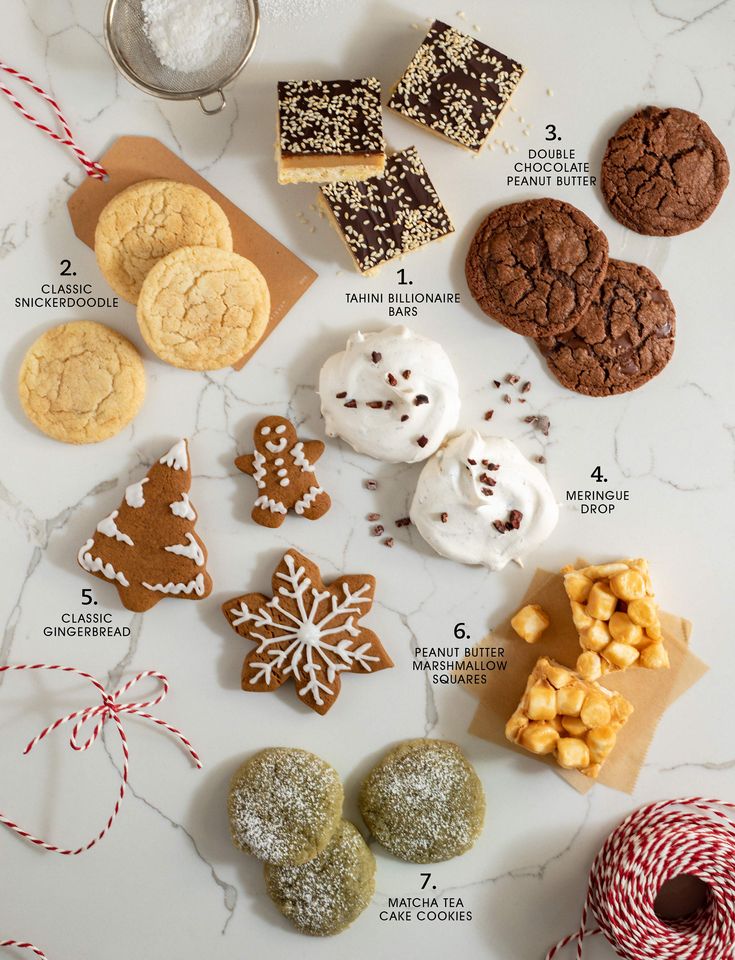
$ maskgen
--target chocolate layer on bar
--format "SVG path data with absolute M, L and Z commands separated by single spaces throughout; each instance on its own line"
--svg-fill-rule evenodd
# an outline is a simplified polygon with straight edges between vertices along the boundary
M 392 259 L 452 233 L 454 227 L 431 182 L 415 147 L 410 147 L 387 158 L 384 174 L 358 182 L 335 183 L 322 186 L 322 196 L 360 271 L 366 273 Z
M 384 149 L 380 82 L 373 77 L 363 79 L 322 81 L 318 80 L 284 81 L 278 83 L 279 146 L 282 157 L 312 157 L 353 155 L 381 155 Z
M 525 70 L 520 64 L 476 39 L 436 20 L 391 95 L 388 106 L 405 117 L 427 127 L 436 133 L 473 151 L 480 151 L 499 115 L 514 91 Z

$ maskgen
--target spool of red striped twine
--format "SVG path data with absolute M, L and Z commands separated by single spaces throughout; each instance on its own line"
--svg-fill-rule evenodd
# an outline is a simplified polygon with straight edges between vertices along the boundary
M 731 960 L 735 955 L 735 825 L 732 816 L 735 804 L 718 800 L 694 797 L 653 803 L 636 810 L 611 833 L 593 862 L 579 930 L 562 940 L 549 950 L 546 960 L 551 960 L 575 941 L 577 960 L 582 959 L 585 939 L 602 933 L 623 960 Z M 682 876 L 695 877 L 707 887 L 706 901 L 690 915 L 674 921 L 664 921 L 657 916 L 654 905 L 658 893 L 666 882 Z

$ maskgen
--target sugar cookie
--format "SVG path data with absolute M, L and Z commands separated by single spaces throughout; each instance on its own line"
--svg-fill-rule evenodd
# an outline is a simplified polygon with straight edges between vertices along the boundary
M 117 434 L 137 415 L 145 397 L 145 375 L 142 360 L 132 343 L 114 330 L 94 321 L 76 321 L 50 328 L 36 340 L 25 355 L 19 374 L 19 395 L 24 412 L 39 429 L 50 437 L 67 443 L 80 444 L 102 441 Z
M 234 364 L 256 345 L 265 331 L 270 313 L 270 295 L 266 281 L 259 269 L 250 261 L 234 253 L 207 246 L 191 246 L 175 250 L 156 264 L 145 278 L 138 303 L 137 316 L 141 332 L 151 350 L 164 361 L 178 367 L 195 370 L 215 370 Z
M 233 246 L 230 226 L 224 211 L 208 194 L 196 187 L 164 179 L 155 179 L 136 183 L 117 194 L 104 208 L 97 223 L 94 248 L 99 267 L 111 287 L 124 299 L 135 304 L 138 300 L 143 281 L 150 270 L 159 260 L 174 250 L 184 246 L 203 245 L 231 251 Z

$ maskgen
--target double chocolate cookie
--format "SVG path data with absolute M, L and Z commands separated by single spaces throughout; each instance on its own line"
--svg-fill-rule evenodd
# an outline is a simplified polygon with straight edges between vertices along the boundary
M 602 163 L 601 188 L 611 213 L 623 225 L 641 234 L 655 236 L 673 236 L 695 229 L 707 220 L 717 206 L 729 180 L 729 163 L 723 146 L 706 123 L 695 114 L 678 108 L 663 109 L 648 106 L 627 119 L 610 140 Z
M 635 390 L 662 371 L 673 355 L 675 336 L 675 311 L 669 296 L 653 273 L 644 266 L 611 259 L 604 282 L 587 311 L 572 331 L 541 341 L 540 346 L 550 369 L 564 387 L 589 396 L 607 396 Z
M 471 293 L 484 312 L 515 332 L 538 339 L 560 334 L 575 326 L 600 288 L 607 269 L 608 245 L 605 235 L 586 215 L 572 205 L 558 200 L 545 198 L 507 205 L 494 210 L 481 225 L 471 243 L 466 262 L 466 277 Z

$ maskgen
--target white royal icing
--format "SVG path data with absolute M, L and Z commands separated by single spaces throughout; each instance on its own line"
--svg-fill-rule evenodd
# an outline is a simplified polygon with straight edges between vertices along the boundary
M 336 675 L 357 665 L 367 672 L 372 670 L 371 664 L 379 662 L 380 658 L 370 654 L 372 643 L 368 641 L 356 646 L 363 631 L 354 621 L 364 612 L 363 605 L 370 605 L 370 583 L 364 583 L 352 592 L 347 583 L 343 583 L 341 597 L 315 589 L 302 566 L 298 567 L 289 553 L 284 558 L 288 573 L 277 573 L 277 577 L 284 582 L 277 595 L 257 610 L 250 610 L 244 602 L 230 611 L 234 628 L 245 623 L 252 624 L 249 635 L 260 644 L 254 653 L 263 655 L 263 661 L 251 661 L 253 674 L 249 682 L 253 685 L 262 681 L 271 686 L 274 668 L 280 670 L 282 678 L 292 675 L 297 682 L 307 681 L 298 691 L 301 696 L 312 695 L 317 706 L 324 703 L 322 694 L 333 696 Z M 293 599 L 299 612 L 298 617 L 281 607 L 281 597 Z M 336 618 L 342 618 L 342 622 L 334 625 Z
M 195 579 L 185 583 L 175 583 L 170 582 L 165 585 L 161 584 L 150 584 L 146 582 L 142 582 L 142 586 L 151 591 L 174 595 L 195 593 L 198 596 L 203 596 L 205 591 L 204 576 L 200 572 Z
M 197 519 L 197 515 L 189 499 L 188 494 L 184 492 L 181 496 L 181 500 L 173 502 L 169 505 L 172 513 L 176 516 L 187 520 L 194 521 Z
M 294 460 L 296 466 L 300 468 L 302 472 L 314 472 L 315 468 L 304 454 L 304 446 L 302 441 L 298 441 L 291 450 L 290 453 Z
M 141 480 L 128 486 L 126 489 L 124 497 L 126 504 L 132 508 L 140 508 L 144 506 L 145 502 L 143 491 L 143 486 L 150 479 L 146 477 Z
M 276 441 L 266 441 L 265 446 L 268 451 L 275 453 L 283 452 L 287 445 L 288 441 L 286 437 L 282 437 Z
M 107 579 L 119 582 L 123 587 L 129 587 L 129 582 L 123 572 L 115 570 L 111 563 L 106 563 L 99 557 L 95 557 L 89 552 L 94 544 L 93 539 L 88 539 L 78 552 L 78 561 L 80 565 L 84 569 L 91 573 L 101 572 Z
M 182 439 L 175 443 L 171 448 L 158 462 L 176 470 L 187 470 L 189 465 L 188 460 L 186 439 Z
M 275 433 L 280 435 L 286 432 L 287 427 L 283 424 L 279 424 L 279 425 L 275 427 Z
M 119 514 L 119 510 L 114 510 L 110 515 L 99 522 L 96 528 L 97 532 L 109 537 L 125 543 L 131 546 L 135 546 L 133 540 L 126 534 L 120 531 L 115 521 Z
M 285 515 L 287 512 L 285 505 L 281 502 L 268 497 L 267 495 L 260 495 L 255 502 L 255 506 L 265 510 L 269 510 L 273 513 L 281 513 Z
M 483 564 L 493 570 L 500 570 L 511 560 L 518 562 L 539 547 L 552 532 L 558 520 L 558 506 L 545 477 L 527 460 L 510 440 L 496 437 L 483 437 L 475 430 L 469 430 L 450 439 L 425 465 L 419 478 L 410 511 L 411 520 L 428 544 L 440 555 L 468 564 Z M 519 528 L 500 533 L 493 525 L 495 521 L 505 522 L 513 509 L 523 514 Z M 496 482 L 491 486 L 481 479 L 483 474 Z M 498 466 L 498 470 L 490 470 L 483 460 Z M 483 495 L 483 489 L 492 489 L 492 496 Z M 445 512 L 446 523 L 440 518 Z
M 312 486 L 307 493 L 294 504 L 294 511 L 299 515 L 303 514 L 305 510 L 309 508 L 319 495 L 325 491 L 319 486 Z
M 262 489 L 265 488 L 266 484 L 264 480 L 267 471 L 265 466 L 266 460 L 263 454 L 256 450 L 253 454 L 253 460 L 254 470 L 253 477 L 257 484 L 258 488 Z M 270 433 L 270 428 L 263 428 L 268 430 Z
M 345 350 L 330 357 L 321 369 L 318 389 L 327 436 L 339 436 L 357 451 L 383 461 L 412 463 L 424 460 L 433 454 L 457 423 L 460 409 L 459 385 L 449 357 L 440 344 L 416 334 L 404 326 L 393 326 L 379 332 L 364 334 L 358 331 L 349 338 Z M 390 408 L 371 408 L 368 403 L 391 403 Z M 414 402 L 417 396 L 428 397 L 428 402 L 418 404 Z M 355 409 L 344 405 L 356 400 Z M 423 437 L 427 439 L 423 447 L 417 441 Z M 380 355 L 378 362 L 372 361 L 373 354 Z M 389 375 L 396 381 L 393 385 L 388 380 Z M 403 376 L 404 371 L 411 371 L 408 377 Z
M 188 544 L 177 544 L 165 546 L 165 551 L 193 560 L 199 566 L 203 566 L 205 561 L 203 550 L 192 533 L 186 533 Z

